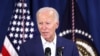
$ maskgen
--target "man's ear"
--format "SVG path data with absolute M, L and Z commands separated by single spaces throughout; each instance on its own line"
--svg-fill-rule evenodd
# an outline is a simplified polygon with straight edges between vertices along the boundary
M 56 22 L 56 28 L 57 30 L 59 26 L 59 22 Z

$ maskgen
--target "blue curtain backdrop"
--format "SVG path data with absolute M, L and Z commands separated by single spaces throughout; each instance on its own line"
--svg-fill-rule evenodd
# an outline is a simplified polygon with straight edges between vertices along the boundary
M 84 17 L 84 19 L 86 23 L 87 24 L 91 34 L 92 34 L 95 44 L 99 52 L 100 55 L 100 36 L 99 38 L 100 34 L 100 0 L 77 0 L 78 3 L 80 7 L 81 12 Z
M 10 19 L 11 19 L 12 9 L 13 11 L 15 1 L 13 0 L 0 0 L 0 52 L 1 50 L 1 49 L 5 35 L 6 34 L 9 23 Z
M 100 38 L 100 21 L 99 23 L 100 19 L 100 0 L 77 0 L 77 2 L 81 11 L 82 14 L 84 18 L 83 18 L 89 29 L 90 33 L 91 33 L 94 40 L 95 45 L 97 49 L 99 52 L 100 54 L 100 40 L 99 42 Z M 30 11 L 31 9 L 31 14 L 32 18 L 35 23 L 35 30 L 36 34 L 38 34 L 38 30 L 36 24 L 36 19 L 35 15 L 37 10 L 42 7 L 47 6 L 54 7 L 59 12 L 60 16 L 60 20 L 62 20 L 62 17 L 64 14 L 65 9 L 67 5 L 65 4 L 67 4 L 67 0 L 27 0 L 27 1 L 29 5 Z M 3 43 L 3 42 L 7 29 L 7 28 L 9 25 L 9 21 L 11 20 L 11 16 L 13 11 L 15 2 L 19 0 L 0 0 L 0 51 Z M 58 30 L 59 32 L 59 29 Z

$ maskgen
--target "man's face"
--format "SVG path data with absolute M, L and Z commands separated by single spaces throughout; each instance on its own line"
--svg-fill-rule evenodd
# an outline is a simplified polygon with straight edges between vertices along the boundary
M 39 28 L 40 33 L 46 40 L 53 39 L 55 35 L 55 32 L 58 27 L 58 23 L 55 19 L 55 16 L 53 11 L 44 11 L 46 12 L 39 13 L 38 17 L 37 18 L 38 30 Z

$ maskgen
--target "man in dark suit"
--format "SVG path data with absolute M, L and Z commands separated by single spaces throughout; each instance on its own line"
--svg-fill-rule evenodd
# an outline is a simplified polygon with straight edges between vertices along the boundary
M 66 39 L 63 37 L 61 37 L 57 36 L 56 31 L 57 27 L 58 29 L 59 23 L 59 15 L 58 13 L 54 8 L 50 7 L 45 7 L 41 8 L 40 10 L 38 10 L 36 15 L 37 19 L 37 23 L 39 31 L 41 35 L 36 37 L 35 37 L 27 42 L 21 45 L 21 50 L 20 48 L 19 56 L 79 56 L 77 48 L 75 44 L 70 40 Z

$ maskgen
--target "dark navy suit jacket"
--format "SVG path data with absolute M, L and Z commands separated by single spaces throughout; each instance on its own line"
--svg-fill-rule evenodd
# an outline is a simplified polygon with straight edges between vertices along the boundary
M 42 44 L 41 38 L 40 37 L 36 37 L 32 39 L 21 45 L 21 48 L 19 52 L 19 56 L 45 56 Z M 79 55 L 76 45 L 70 40 L 66 39 L 62 37 L 57 37 L 57 41 L 56 44 L 57 42 L 56 47 L 64 47 L 63 52 L 63 56 L 79 56 Z M 56 54 L 55 56 L 57 56 Z M 51 48 L 51 50 L 52 50 L 52 49 Z

